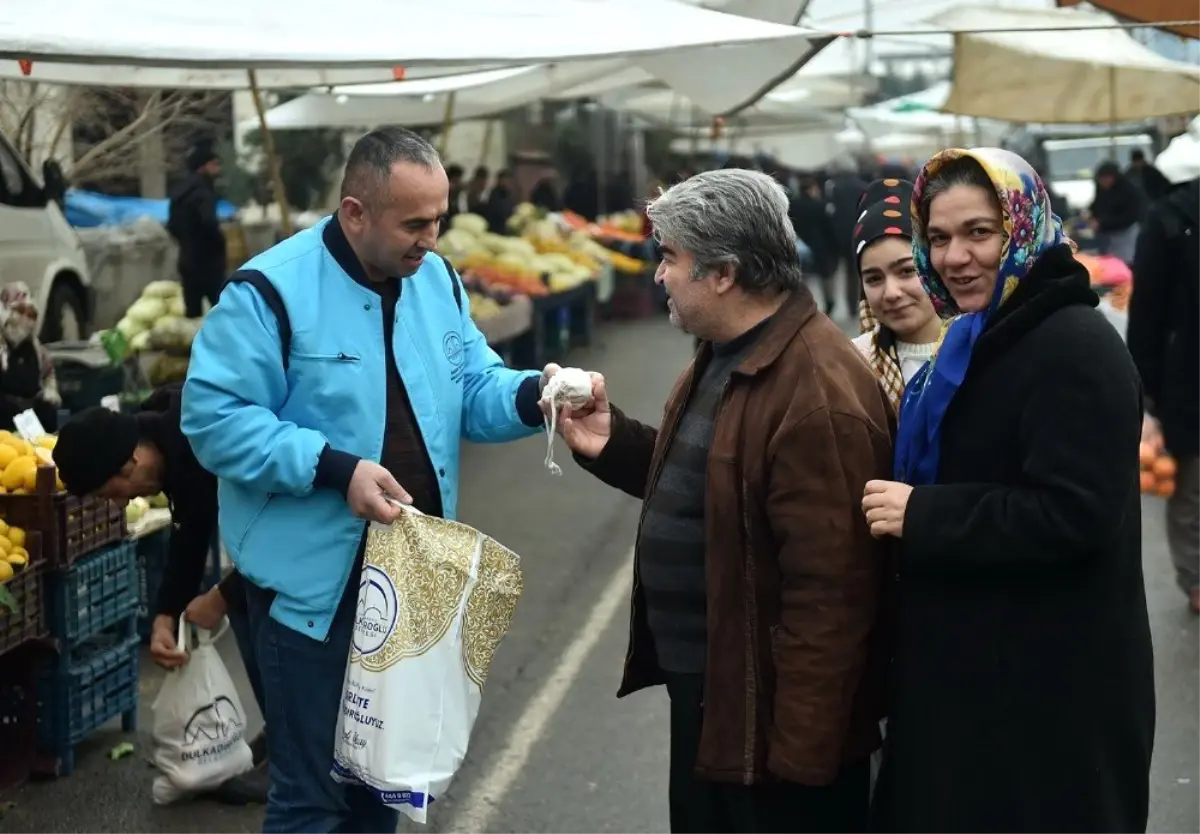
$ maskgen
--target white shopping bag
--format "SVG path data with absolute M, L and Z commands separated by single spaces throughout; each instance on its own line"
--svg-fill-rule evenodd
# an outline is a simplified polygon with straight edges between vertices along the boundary
M 354 635 L 347 668 L 332 773 L 337 781 L 367 786 L 384 803 L 420 823 L 426 822 L 429 804 L 443 793 L 464 759 L 492 657 L 511 622 L 523 586 L 518 555 L 464 524 L 426 516 L 408 507 L 392 526 L 370 524 L 360 585 Z
M 178 647 L 191 653 L 187 664 L 167 674 L 154 704 L 154 762 L 163 775 L 155 780 L 153 794 L 156 804 L 166 804 L 193 794 L 214 789 L 229 779 L 253 768 L 252 752 L 245 739 L 246 719 L 235 687 L 208 632 L 201 629 L 197 644 L 189 649 L 189 626 L 181 617 L 178 636 Z

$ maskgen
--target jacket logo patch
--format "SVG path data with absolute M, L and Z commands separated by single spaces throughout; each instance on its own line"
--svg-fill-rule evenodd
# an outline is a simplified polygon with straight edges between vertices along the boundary
M 461 382 L 464 375 L 465 358 L 462 338 L 460 333 L 456 331 L 448 331 L 444 336 L 442 345 L 445 356 L 451 367 L 451 380 L 456 383 Z

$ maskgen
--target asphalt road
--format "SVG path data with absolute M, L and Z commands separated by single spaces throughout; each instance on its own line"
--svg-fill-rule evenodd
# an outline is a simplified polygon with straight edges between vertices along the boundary
M 543 469 L 544 437 L 506 446 L 466 448 L 463 460 L 462 518 L 513 548 L 524 559 L 525 589 L 515 623 L 494 662 L 468 760 L 451 789 L 440 801 L 428 830 L 488 832 L 666 832 L 667 723 L 665 693 L 651 690 L 620 701 L 615 698 L 628 630 L 629 555 L 638 505 L 578 471 L 558 445 L 565 474 L 555 479 Z M 114 726 L 79 747 L 77 773 L 55 782 L 30 784 L 4 799 L 12 803 L 0 818 L 0 831 L 209 832 L 259 831 L 262 808 L 231 809 L 204 801 L 157 809 L 150 800 L 151 768 L 146 762 L 152 703 L 161 676 L 148 661 L 143 672 L 142 732 L 128 737 Z M 1144 554 L 1157 661 L 1158 715 L 1150 829 L 1154 832 L 1200 832 L 1198 741 L 1197 619 L 1190 616 L 1171 578 L 1159 500 L 1146 501 Z M 656 422 L 670 386 L 690 355 L 690 341 L 660 320 L 601 328 L 599 346 L 571 355 L 569 363 L 605 372 L 614 401 L 638 418 Z M 139 754 L 110 762 L 107 752 L 123 739 L 135 742 Z M 221 646 L 232 673 L 243 679 L 232 640 Z M 253 702 L 242 680 L 244 705 Z

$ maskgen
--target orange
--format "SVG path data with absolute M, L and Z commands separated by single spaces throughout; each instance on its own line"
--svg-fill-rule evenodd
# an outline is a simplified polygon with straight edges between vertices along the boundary
M 1156 459 L 1152 467 L 1155 475 L 1159 480 L 1173 479 L 1176 472 L 1176 462 L 1169 456 L 1164 455 Z
M 1162 480 L 1157 483 L 1156 491 L 1159 496 L 1166 497 L 1171 497 L 1175 490 L 1175 483 L 1173 479 L 1168 480 Z
M 1140 489 L 1142 493 L 1154 493 L 1156 490 L 1157 482 L 1152 472 L 1145 471 L 1140 472 Z
M 1146 469 L 1150 469 L 1157 458 L 1157 453 L 1150 444 L 1143 442 L 1139 448 L 1139 458 L 1142 468 Z

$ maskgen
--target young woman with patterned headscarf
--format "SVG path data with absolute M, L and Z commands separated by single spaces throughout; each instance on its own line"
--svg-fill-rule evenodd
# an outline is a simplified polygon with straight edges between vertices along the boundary
M 907 181 L 889 178 L 875 181 L 865 190 L 860 200 L 861 212 L 853 232 L 853 248 L 863 294 L 859 309 L 862 334 L 853 340 L 873 369 L 897 411 L 905 385 L 933 354 L 941 328 L 941 322 L 919 278 L 912 254 L 912 224 L 909 208 L 913 185 Z
M 11 282 L 0 289 L 0 428 L 13 431 L 13 417 L 32 408 L 45 429 L 54 432 L 57 427 L 57 414 L 61 401 L 51 357 L 38 339 L 39 310 L 24 282 Z
M 1003 149 L 945 150 L 927 162 L 915 185 L 912 204 L 915 266 L 938 311 L 953 316 L 932 359 L 907 385 L 899 417 L 894 480 L 868 482 L 862 504 L 873 535 L 894 537 L 897 575 L 887 741 L 874 801 L 876 831 L 1145 832 L 1155 719 L 1153 658 L 1142 572 L 1138 450 L 1142 423 L 1141 382 L 1120 336 L 1099 311 L 1087 276 L 1050 205 L 1045 186 L 1025 160 Z

